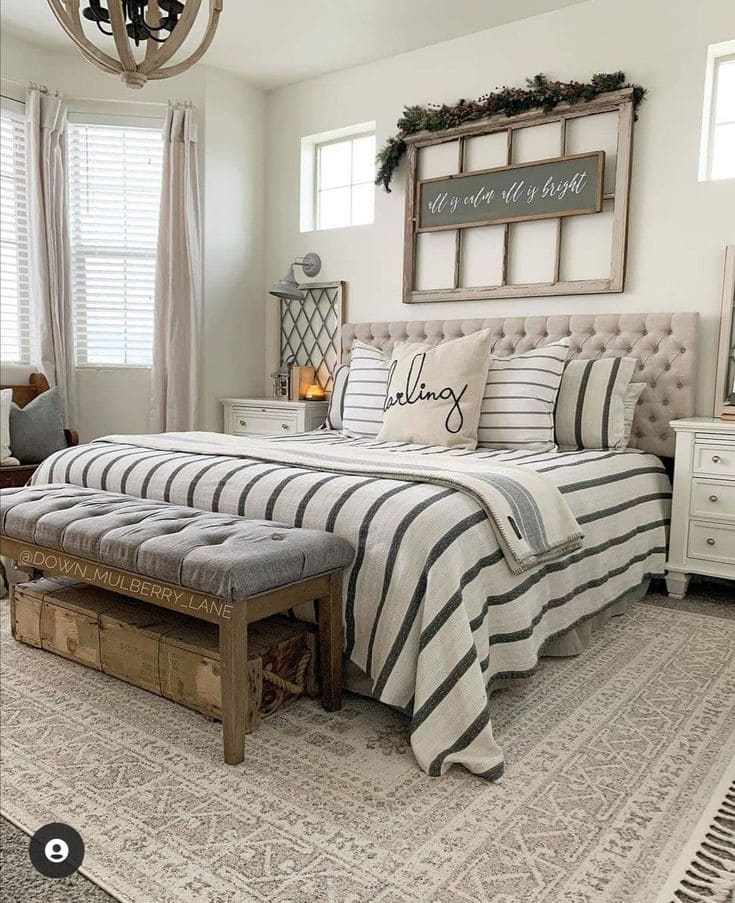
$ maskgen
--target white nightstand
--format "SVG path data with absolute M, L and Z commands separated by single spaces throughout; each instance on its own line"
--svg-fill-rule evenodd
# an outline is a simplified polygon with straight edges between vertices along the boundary
M 224 433 L 236 435 L 278 435 L 307 432 L 319 428 L 326 418 L 328 401 L 291 401 L 283 399 L 241 398 L 218 398 L 224 407 Z
M 691 573 L 735 580 L 735 423 L 709 418 L 693 418 L 673 421 L 671 425 L 676 433 L 676 445 L 671 527 L 666 581 L 669 595 L 679 599 L 685 597 Z

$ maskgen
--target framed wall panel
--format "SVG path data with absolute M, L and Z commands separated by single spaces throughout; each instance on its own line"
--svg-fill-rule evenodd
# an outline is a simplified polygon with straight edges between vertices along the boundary
M 407 136 L 407 173 L 404 242 L 403 303 L 621 292 L 624 287 L 634 109 L 632 89 L 623 89 L 577 105 L 559 104 L 552 112 L 530 111 L 511 118 L 502 115 L 467 123 L 441 132 L 424 132 Z M 553 156 L 565 157 L 599 150 L 606 154 L 601 213 L 448 230 L 441 233 L 442 240 L 428 241 L 430 234 L 417 232 L 420 181 L 427 179 L 540 160 Z
M 292 359 L 294 364 L 314 367 L 316 381 L 327 392 L 331 391 L 333 374 L 341 359 L 340 334 L 344 316 L 345 282 L 339 281 L 320 283 L 311 282 L 299 285 L 305 294 L 305 300 L 280 299 L 280 361 Z

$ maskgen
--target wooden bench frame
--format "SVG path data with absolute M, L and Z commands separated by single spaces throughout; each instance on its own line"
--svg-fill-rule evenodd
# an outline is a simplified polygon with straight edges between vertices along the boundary
M 65 576 L 218 625 L 221 666 L 221 681 L 224 758 L 228 764 L 240 764 L 244 759 L 245 736 L 252 729 L 249 719 L 247 700 L 247 628 L 249 624 L 308 602 L 315 602 L 318 625 L 323 707 L 328 711 L 341 709 L 342 662 L 342 568 L 317 575 L 234 603 L 168 583 L 55 550 L 3 536 L 0 545 L 0 554 L 14 560 L 19 570 Z

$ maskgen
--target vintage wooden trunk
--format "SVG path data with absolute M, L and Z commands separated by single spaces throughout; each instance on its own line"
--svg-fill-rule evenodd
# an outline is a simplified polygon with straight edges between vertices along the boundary
M 221 699 L 217 627 L 66 578 L 41 578 L 11 587 L 11 622 L 13 636 L 21 642 L 47 650 L 126 681 L 215 718 L 221 718 Z M 302 695 L 318 696 L 316 630 L 309 624 L 278 616 L 248 625 L 248 675 L 254 727 L 262 715 L 268 715 Z

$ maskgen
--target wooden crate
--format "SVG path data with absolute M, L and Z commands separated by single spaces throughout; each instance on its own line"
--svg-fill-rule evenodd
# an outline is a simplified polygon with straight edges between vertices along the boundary
M 11 621 L 13 636 L 21 642 L 53 652 L 170 699 L 214 718 L 221 719 L 220 659 L 217 627 L 66 578 L 42 578 L 14 585 L 11 590 Z M 315 628 L 311 625 L 279 616 L 248 625 L 248 678 L 253 728 L 260 718 L 288 704 L 304 692 L 311 696 L 319 695 Z

